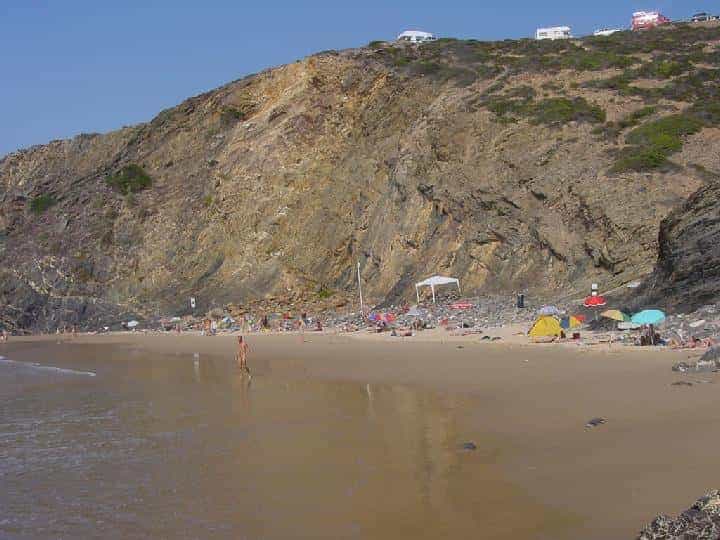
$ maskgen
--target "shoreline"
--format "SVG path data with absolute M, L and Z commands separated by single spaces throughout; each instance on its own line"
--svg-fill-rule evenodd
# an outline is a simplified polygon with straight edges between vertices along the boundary
M 663 348 L 568 346 L 564 344 L 525 344 L 478 341 L 477 336 L 431 336 L 425 340 L 418 340 L 326 333 L 292 333 L 248 335 L 251 349 L 249 363 L 253 376 L 282 380 L 289 379 L 408 386 L 467 396 L 468 440 L 499 440 L 497 464 L 511 483 L 533 499 L 579 517 L 584 538 L 632 537 L 659 513 L 675 513 L 717 485 L 707 474 L 716 462 L 715 449 L 720 442 L 720 414 L 715 414 L 717 374 L 682 374 L 671 372 L 672 363 L 697 357 L 701 350 L 681 351 Z M 191 362 L 195 353 L 232 361 L 235 344 L 233 335 L 204 336 L 188 334 L 170 335 L 130 332 L 60 339 L 53 335 L 16 338 L 0 346 L 0 355 L 12 358 L 12 350 L 32 352 L 65 345 L 99 345 L 174 356 L 181 362 Z M 605 417 L 608 423 L 591 430 L 584 426 L 593 417 Z M 693 387 L 671 386 L 679 380 L 693 382 Z

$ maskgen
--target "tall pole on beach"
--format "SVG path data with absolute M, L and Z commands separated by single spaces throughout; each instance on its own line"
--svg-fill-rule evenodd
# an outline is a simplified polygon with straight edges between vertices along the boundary
M 361 313 L 364 314 L 364 308 L 362 292 L 361 284 L 360 263 L 358 260 L 357 265 L 357 274 L 358 284 L 359 296 Z

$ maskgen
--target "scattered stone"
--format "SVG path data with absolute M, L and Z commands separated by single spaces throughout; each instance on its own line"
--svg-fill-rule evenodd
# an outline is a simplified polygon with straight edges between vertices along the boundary
M 606 423 L 606 419 L 601 417 L 596 417 L 588 421 L 585 425 L 586 428 L 594 428 Z
M 463 450 L 469 451 L 473 451 L 477 450 L 477 445 L 473 442 L 466 442 L 461 445 Z
M 720 538 L 720 491 L 714 490 L 702 497 L 690 508 L 674 519 L 668 516 L 660 515 L 642 530 L 636 540 L 712 540 Z
M 464 346 L 463 345 L 459 345 L 458 344 L 457 349 L 464 349 Z
M 720 368 L 720 360 L 704 360 L 705 356 L 695 362 L 689 363 L 683 361 L 677 363 L 672 366 L 672 371 L 684 373 L 689 372 L 700 373 L 717 372 Z
M 690 364 L 687 363 L 683 361 L 677 363 L 672 366 L 672 371 L 677 372 L 679 372 L 683 373 L 689 371 L 691 368 Z
M 692 382 L 684 381 L 679 381 L 671 383 L 671 386 L 685 386 L 689 387 L 693 386 L 693 383 Z

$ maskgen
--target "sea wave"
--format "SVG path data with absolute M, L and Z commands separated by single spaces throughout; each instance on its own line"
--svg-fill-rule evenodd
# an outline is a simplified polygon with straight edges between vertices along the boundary
M 71 375 L 77 375 L 95 377 L 97 373 L 89 371 L 83 371 L 44 365 L 34 362 L 22 362 L 9 359 L 3 356 L 0 356 L 0 364 L 13 365 L 20 367 L 24 367 L 41 371 L 48 371 L 56 373 Z

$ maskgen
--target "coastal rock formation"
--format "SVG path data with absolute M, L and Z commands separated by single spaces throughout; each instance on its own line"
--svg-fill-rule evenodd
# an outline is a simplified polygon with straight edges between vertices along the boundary
M 720 294 L 720 182 L 716 181 L 701 188 L 662 222 L 659 235 L 659 257 L 656 270 L 648 281 L 650 301 L 670 303 L 685 311 L 690 311 L 715 300 Z
M 715 490 L 702 497 L 690 508 L 674 519 L 663 515 L 659 516 L 640 533 L 637 540 L 717 540 L 720 536 L 720 491 Z
M 199 312 L 217 305 L 263 299 L 327 298 L 354 290 L 358 261 L 367 295 L 374 301 L 414 296 L 413 282 L 438 272 L 460 277 L 465 291 L 501 293 L 520 289 L 546 295 L 581 294 L 595 281 L 607 289 L 651 272 L 657 256 L 659 222 L 691 194 L 711 182 L 720 144 L 716 120 L 705 104 L 715 104 L 718 28 L 683 28 L 559 43 L 537 43 L 526 40 L 491 43 L 445 40 L 420 46 L 380 43 L 356 50 L 323 53 L 239 80 L 160 113 L 151 122 L 102 135 L 85 135 L 12 153 L 0 161 L 0 325 L 53 330 L 59 324 L 95 325 L 126 313 L 139 317 L 188 311 L 189 296 L 197 298 Z M 663 244 L 681 228 L 678 224 L 661 237 Z

